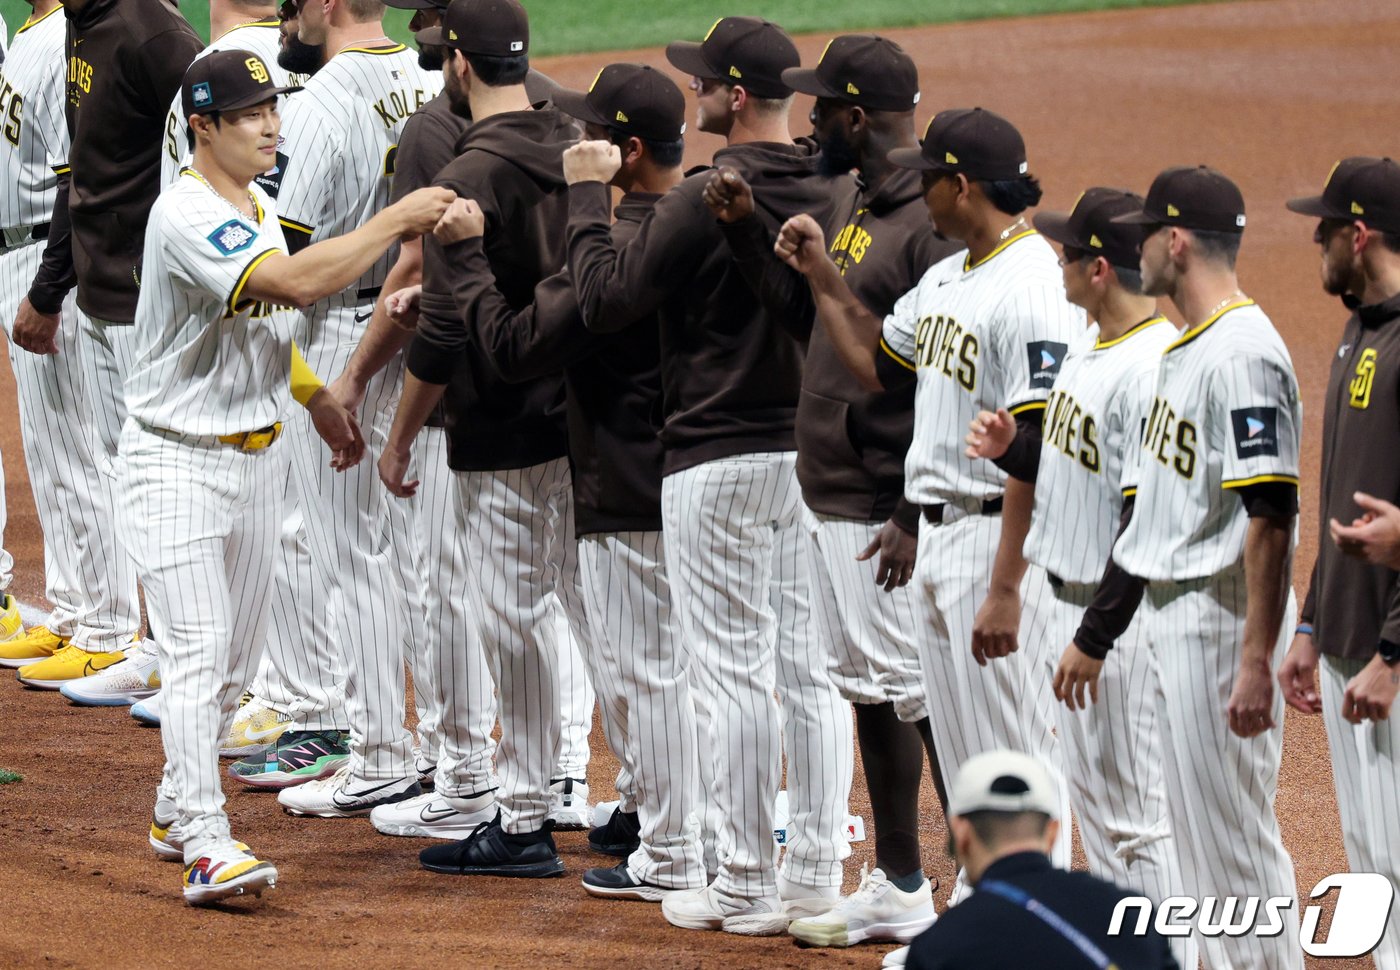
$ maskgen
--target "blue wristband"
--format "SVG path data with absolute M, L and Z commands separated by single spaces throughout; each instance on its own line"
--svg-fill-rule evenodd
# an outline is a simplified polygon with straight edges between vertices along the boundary
M 1312 624 L 1308 623 L 1299 623 L 1296 628 L 1295 634 L 1305 634 L 1311 636 L 1313 635 L 1314 631 Z

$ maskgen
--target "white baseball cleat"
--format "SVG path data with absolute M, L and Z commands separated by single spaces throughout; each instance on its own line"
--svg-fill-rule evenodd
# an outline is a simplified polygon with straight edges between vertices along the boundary
M 662 899 L 662 913 L 669 923 L 682 928 L 710 930 L 728 929 L 726 924 L 737 917 L 769 918 L 782 913 L 782 902 L 776 895 L 767 897 L 745 897 L 733 896 L 712 886 L 701 889 L 675 892 Z
M 280 791 L 278 800 L 285 812 L 292 815 L 331 818 L 356 817 L 370 815 L 375 808 L 418 797 L 422 792 L 415 776 L 394 779 L 365 781 L 353 778 L 350 766 L 347 762 L 334 774 L 326 778 L 311 781 Z
M 934 923 L 937 917 L 933 904 L 931 883 L 926 880 L 920 888 L 912 892 L 904 892 L 892 884 L 880 868 L 863 870 L 859 888 L 823 914 L 794 920 L 787 930 L 796 939 L 813 947 L 845 947 L 872 940 L 908 943 Z
M 590 791 L 586 781 L 578 778 L 564 778 L 551 781 L 550 790 L 550 807 L 548 818 L 555 823 L 555 829 L 565 831 L 582 830 L 591 827 L 592 811 L 588 803 Z
M 191 905 L 202 905 L 232 896 L 250 893 L 259 897 L 264 890 L 275 888 L 278 872 L 271 863 L 258 859 L 241 844 L 229 840 L 216 843 L 203 850 L 198 858 L 184 868 L 183 891 L 185 901 Z
M 226 737 L 220 742 L 219 757 L 240 759 L 265 753 L 293 723 L 293 718 L 275 710 L 260 698 L 251 697 L 236 713 Z
M 493 788 L 470 799 L 449 798 L 430 791 L 411 798 L 389 804 L 380 805 L 371 811 L 370 818 L 373 827 L 382 834 L 393 836 L 456 839 L 466 838 L 480 825 L 495 818 L 498 808 Z
M 153 641 L 144 638 L 125 653 L 125 659 L 88 676 L 68 681 L 59 688 L 62 695 L 73 703 L 86 706 L 128 706 L 154 696 L 161 686 L 157 651 Z

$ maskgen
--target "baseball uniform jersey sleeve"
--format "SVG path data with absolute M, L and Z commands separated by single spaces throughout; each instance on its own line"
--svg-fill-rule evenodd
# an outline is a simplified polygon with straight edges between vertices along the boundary
M 57 193 L 58 173 L 67 170 L 69 138 L 64 109 L 64 20 L 60 6 L 49 14 L 20 28 L 3 65 L 3 96 L 0 100 L 0 132 L 11 147 L 3 153 L 3 187 L 0 191 L 0 227 L 7 229 L 31 226 L 49 222 Z

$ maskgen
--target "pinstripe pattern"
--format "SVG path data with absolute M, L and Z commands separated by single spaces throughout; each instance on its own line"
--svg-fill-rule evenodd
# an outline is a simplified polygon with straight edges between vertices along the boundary
M 1180 861 L 1182 896 L 1293 896 L 1296 890 L 1293 863 L 1283 844 L 1273 806 L 1282 750 L 1284 701 L 1275 690 L 1272 715 L 1277 727 L 1255 738 L 1242 739 L 1229 730 L 1226 709 L 1241 659 L 1247 592 L 1244 568 L 1238 566 L 1205 579 L 1148 585 L 1141 621 L 1159 672 L 1158 704 L 1170 820 Z M 1206 968 L 1256 967 L 1283 970 L 1304 966 L 1295 928 L 1286 927 L 1280 936 L 1198 937 L 1201 954 Z M 1296 603 L 1291 593 L 1271 663 L 1272 670 L 1280 664 L 1296 619 Z
M 670 888 L 698 889 L 706 883 L 695 806 L 698 788 L 698 736 L 687 668 L 688 655 L 681 645 L 664 560 L 664 544 L 661 532 L 590 534 L 579 541 L 580 572 L 592 631 L 591 669 L 609 732 L 609 741 L 625 768 L 629 802 L 624 808 L 639 812 L 641 846 L 629 857 L 629 869 L 637 879 Z
M 159 618 L 163 714 L 160 727 L 169 767 L 161 791 L 172 793 L 184 825 L 186 861 L 192 861 L 207 844 L 229 838 L 228 819 L 224 812 L 218 749 L 256 662 L 270 613 L 261 606 L 269 594 L 288 454 L 280 442 L 263 451 L 247 453 L 217 445 L 188 443 L 143 431 L 132 421 L 123 432 L 117 473 L 123 499 L 119 520 L 124 541 L 137 559 L 151 613 Z
M 569 778 L 586 779 L 591 753 L 589 745 L 596 699 L 585 655 L 592 639 L 575 543 L 570 543 L 561 553 L 561 575 L 573 578 L 572 582 L 561 582 L 557 588 L 554 606 L 555 622 L 558 627 L 559 648 L 557 662 L 561 707 L 561 734 L 560 749 L 553 775 L 554 779 Z
M 875 586 L 877 561 L 858 562 L 856 558 L 878 535 L 884 523 L 865 523 L 825 515 L 804 510 L 804 526 L 808 537 L 813 607 L 816 629 L 828 650 L 831 678 L 842 697 L 854 703 L 873 704 L 892 703 L 900 721 L 913 722 L 927 716 L 928 710 L 916 639 L 918 624 L 914 590 L 908 585 L 887 593 Z
M 944 704 L 930 704 L 930 726 L 943 777 L 953 778 L 968 757 L 1001 747 L 1033 754 L 1061 774 L 1061 750 L 1054 733 L 1055 715 L 1049 672 L 1054 647 L 1048 638 L 1044 605 L 1050 595 L 1045 573 L 1035 566 L 1028 568 L 1021 587 L 1022 613 L 1017 652 L 979 667 L 971 652 L 973 623 L 984 599 L 1001 532 L 1001 516 L 974 514 L 956 518 L 939 527 L 921 520 L 915 580 L 924 594 L 926 634 L 919 641 L 928 695 L 944 698 Z M 1056 865 L 1068 869 L 1070 861 L 1069 826 L 1065 825 L 1051 855 Z M 1062 789 L 1060 819 L 1070 818 L 1067 793 Z
M 60 6 L 39 21 L 20 28 L 0 70 L 0 80 L 8 91 L 0 108 L 6 122 L 0 128 L 0 228 L 9 229 L 49 222 L 57 192 L 56 169 L 67 165 L 70 140 L 65 117 L 65 18 Z M 12 127 L 11 118 L 19 117 L 18 127 Z
M 793 453 L 763 453 L 711 461 L 664 477 L 662 499 L 667 568 L 684 637 L 693 652 L 689 670 L 707 764 L 702 764 L 702 816 L 715 835 L 719 869 L 714 885 L 724 892 L 747 897 L 773 896 L 776 891 L 776 849 L 771 836 L 782 740 L 787 731 L 795 839 L 785 876 L 839 885 L 840 862 L 849 846 L 836 846 L 826 827 L 832 801 L 847 798 L 840 779 L 850 786 L 851 712 L 840 701 L 813 649 L 798 515 L 800 500 Z M 773 694 L 776 688 L 785 695 L 782 714 Z
M 439 681 L 444 654 L 460 649 L 459 645 L 466 642 L 465 590 L 459 588 L 469 575 L 454 510 L 452 480 L 446 461 L 446 433 L 440 427 L 424 427 L 414 444 L 413 463 L 421 472 L 422 488 L 414 500 L 414 582 L 421 602 L 420 627 L 410 632 L 409 667 L 413 682 L 421 761 L 436 764 L 440 758 L 443 723 L 442 687 Z M 470 653 L 478 659 L 477 676 L 487 677 L 474 636 Z M 494 716 L 494 699 L 489 700 L 487 710 Z
M 1400 804 L 1400 723 L 1393 709 L 1390 720 L 1352 725 L 1340 715 L 1346 686 L 1368 662 L 1322 655 L 1319 673 L 1324 716 L 1349 868 L 1355 872 L 1381 872 L 1400 888 L 1400 833 L 1395 824 L 1395 807 Z M 1387 932 L 1372 955 L 1378 970 L 1400 970 L 1400 912 L 1392 905 Z
M 559 652 L 563 649 L 556 596 L 566 584 L 577 585 L 574 543 L 571 485 L 567 459 L 559 459 L 528 468 L 498 471 L 454 473 L 465 530 L 468 561 L 477 564 L 478 581 L 467 584 L 482 646 L 497 688 L 501 733 L 496 755 L 503 828 L 509 833 L 538 831 L 548 816 L 550 777 L 559 759 L 561 739 Z M 455 715 L 447 709 L 445 719 Z

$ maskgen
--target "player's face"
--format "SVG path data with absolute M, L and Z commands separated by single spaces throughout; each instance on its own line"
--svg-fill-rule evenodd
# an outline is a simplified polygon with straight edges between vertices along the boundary
M 957 198 L 961 184 L 958 176 L 954 173 L 935 169 L 923 171 L 922 184 L 924 190 L 926 207 L 936 232 L 949 239 L 962 239 L 957 233 L 956 206 Z
M 1171 231 L 1168 226 L 1150 227 L 1142 243 L 1140 263 L 1144 294 L 1155 296 L 1169 295 L 1174 277 L 1174 269 L 1171 258 L 1170 249 Z
M 441 22 L 441 13 L 435 8 L 430 9 L 416 9 L 409 22 L 409 29 L 414 33 L 434 27 L 439 26 Z
M 326 39 L 328 23 L 327 19 L 326 0 L 300 0 L 299 7 L 298 37 L 303 43 L 315 46 L 323 45 Z
M 250 179 L 273 168 L 276 163 L 276 145 L 281 122 L 276 98 L 258 105 L 223 113 L 220 125 L 211 132 L 210 147 L 220 168 L 234 177 Z
M 1062 272 L 1062 279 L 1067 301 L 1089 310 L 1088 300 L 1091 295 L 1091 275 L 1095 260 L 1086 259 L 1087 253 L 1070 246 L 1064 246 L 1059 261 Z
M 693 77 L 689 86 L 696 94 L 697 104 L 696 125 L 699 130 L 727 137 L 733 125 L 732 89 L 719 80 Z
M 1354 243 L 1357 230 L 1355 224 L 1341 220 L 1325 219 L 1319 222 L 1313 239 L 1321 246 L 1321 260 L 1320 271 L 1324 291 L 1335 296 L 1341 296 L 1354 290 L 1353 284 L 1356 276 L 1356 260 L 1354 252 Z
M 323 50 L 322 46 L 303 43 L 298 35 L 300 21 L 295 4 L 284 4 L 283 11 L 291 16 L 284 16 L 280 25 L 279 50 L 277 59 L 279 66 L 292 73 L 312 75 L 322 66 Z
M 444 59 L 443 64 L 444 84 L 453 112 L 463 117 L 470 116 L 470 105 L 467 93 L 467 83 L 462 76 L 467 68 L 466 58 L 462 53 L 453 49 L 444 48 Z
M 833 98 L 817 98 L 810 115 L 815 137 L 821 148 L 818 163 L 821 174 L 831 176 L 844 175 L 859 166 L 859 154 L 850 137 L 850 109 L 843 103 Z

